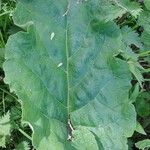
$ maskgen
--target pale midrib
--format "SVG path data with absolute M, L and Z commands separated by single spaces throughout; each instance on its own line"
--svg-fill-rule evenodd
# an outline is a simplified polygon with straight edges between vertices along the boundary
M 65 44 L 66 50 L 66 69 L 67 83 L 67 106 L 68 118 L 69 120 L 70 112 L 70 100 L 69 87 L 70 89 L 69 80 L 69 59 L 68 44 L 68 27 L 67 14 L 66 16 L 66 34 L 65 32 L 66 36 L 65 34 L 66 40 L 65 38 L 66 44 L 65 42 L 66 46 Z

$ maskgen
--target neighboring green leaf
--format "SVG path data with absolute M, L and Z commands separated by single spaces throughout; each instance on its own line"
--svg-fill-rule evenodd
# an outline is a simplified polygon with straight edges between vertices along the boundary
M 137 148 L 139 148 L 141 150 L 145 150 L 146 148 L 150 148 L 150 140 L 149 139 L 145 139 L 147 140 L 140 141 L 135 144 Z
M 138 47 L 141 48 L 142 46 L 142 44 L 139 36 L 138 33 L 137 33 L 130 28 L 126 26 L 125 26 L 120 30 L 122 31 L 123 41 L 123 43 L 124 41 L 127 46 L 131 46 L 131 44 L 133 44 Z
M 144 30 L 149 31 L 150 31 L 150 27 L 149 29 L 150 23 L 150 11 L 144 10 L 138 18 L 138 21 L 139 25 L 143 26 L 144 28 Z
M 135 17 L 136 17 L 142 12 L 141 5 L 140 7 L 139 3 L 135 2 L 131 2 L 130 0 L 112 0 L 115 1 L 118 5 L 119 6 L 126 10 L 126 12 L 132 13 L 130 14 Z
M 122 150 L 128 150 L 127 140 L 133 133 L 136 126 L 136 115 L 134 107 L 130 102 L 129 97 L 129 91 L 131 87 L 131 81 L 132 77 L 126 61 L 120 59 L 115 56 L 119 50 L 124 49 L 121 32 L 119 28 L 112 22 L 105 23 L 102 18 L 98 18 L 97 14 L 100 13 L 100 0 L 78 1 L 74 0 L 70 0 L 68 5 L 67 0 L 56 1 L 52 0 L 37 0 L 27 1 L 29 0 L 21 0 L 18 4 L 14 17 L 14 23 L 25 28 L 28 32 L 20 32 L 10 37 L 6 46 L 6 61 L 4 64 L 4 69 L 6 77 L 5 80 L 10 86 L 11 91 L 15 91 L 21 101 L 23 110 L 22 120 L 30 123 L 33 128 L 32 142 L 37 150 L 77 150 L 81 148 L 88 150 L 94 149 L 109 150 L 115 149 L 119 147 Z M 82 133 L 83 141 L 78 140 Z M 86 142 L 91 140 L 91 144 Z
M 146 133 L 143 128 L 139 122 L 137 122 L 136 130 L 134 131 L 138 131 L 137 132 L 142 134 L 145 135 L 146 135 Z
M 16 146 L 15 150 L 30 150 L 29 144 L 26 142 L 24 141 L 20 143 Z
M 150 41 L 149 43 L 150 35 L 150 11 L 143 11 L 139 17 L 138 21 L 139 25 L 140 25 L 144 28 L 144 32 L 142 34 L 141 39 L 144 45 L 144 50 L 150 50 Z
M 135 102 L 140 92 L 140 88 L 139 83 L 136 83 L 132 92 L 130 96 L 130 100 L 132 103 Z
M 100 19 L 107 21 L 113 20 L 119 17 L 122 17 L 124 14 L 129 13 L 135 17 L 137 17 L 140 13 L 142 10 L 140 6 L 137 2 L 132 2 L 128 0 L 100 0 L 99 4 L 100 2 L 100 7 L 99 11 L 97 15 L 99 18 Z
M 129 68 L 132 73 L 135 77 L 139 83 L 141 87 L 142 88 L 143 88 L 142 85 L 143 80 L 144 82 L 143 76 L 141 70 L 144 70 L 144 68 L 139 64 L 138 59 L 138 55 L 134 53 L 130 47 L 128 47 L 132 45 L 130 44 L 133 44 L 138 47 L 141 48 L 143 47 L 139 37 L 137 33 L 136 33 L 130 28 L 126 26 L 121 29 L 122 33 L 122 41 L 125 43 L 126 47 L 122 50 L 120 51 L 121 57 L 122 55 L 124 59 L 128 62 Z
M 128 63 L 129 69 L 139 83 L 141 87 L 142 88 L 143 88 L 142 86 L 142 82 L 144 81 L 142 73 L 142 69 L 143 70 L 145 69 L 139 64 L 138 59 L 138 55 L 133 52 L 132 49 L 127 46 L 125 47 L 124 48 L 124 49 L 119 51 L 119 55 L 121 55 L 126 61 Z
M 138 54 L 140 58 L 141 57 L 146 57 L 150 56 L 150 50 L 146 51 L 143 51 Z
M 126 9 L 119 6 L 113 1 L 109 0 L 105 0 L 105 2 L 104 0 L 102 4 L 101 2 L 101 7 L 99 15 L 99 18 L 105 20 L 106 22 L 112 20 L 113 20 L 119 17 L 123 17 L 121 16 L 127 12 L 127 11 Z
M 141 40 L 143 41 L 144 45 L 144 49 L 146 50 L 150 50 L 150 32 L 145 31 L 142 33 Z
M 10 135 L 10 127 L 11 129 L 10 120 L 10 115 L 11 114 L 7 113 L 2 117 L 0 119 L 0 147 L 5 147 L 6 139 L 6 137 Z
M 150 93 L 148 92 L 142 92 L 138 97 L 135 103 L 136 109 L 139 115 L 143 117 L 148 116 L 150 115 Z
M 143 88 L 142 83 L 144 81 L 141 70 L 143 69 L 144 70 L 141 65 L 137 62 L 135 62 L 131 60 L 128 61 L 130 71 L 131 71 L 139 83 L 141 87 L 142 88 Z

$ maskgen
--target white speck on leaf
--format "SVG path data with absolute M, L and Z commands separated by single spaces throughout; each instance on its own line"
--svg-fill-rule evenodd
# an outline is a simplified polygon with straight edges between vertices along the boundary
M 62 63 L 60 63 L 56 66 L 59 67 L 60 67 L 64 64 Z
M 53 31 L 51 34 L 51 40 L 54 38 L 55 34 Z

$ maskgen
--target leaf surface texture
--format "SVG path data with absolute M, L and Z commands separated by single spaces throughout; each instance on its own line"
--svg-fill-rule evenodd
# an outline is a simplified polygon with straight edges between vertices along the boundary
M 131 75 L 128 66 L 125 61 L 115 57 L 119 50 L 124 48 L 120 29 L 111 21 L 105 22 L 99 13 L 101 1 L 97 0 L 78 1 L 74 0 L 67 1 L 65 0 L 56 1 L 52 0 L 31 0 L 20 0 L 14 15 L 14 23 L 28 30 L 25 32 L 20 32 L 10 37 L 6 47 L 6 61 L 4 64 L 4 68 L 6 76 L 5 81 L 9 84 L 12 91 L 15 91 L 22 102 L 23 114 L 23 120 L 29 122 L 33 129 L 33 144 L 37 150 L 64 150 L 77 150 L 81 149 L 90 150 L 92 149 L 97 150 L 127 150 L 127 137 L 131 136 L 136 126 L 136 117 L 134 108 L 129 99 L 128 94 L 130 87 Z M 71 135 L 71 141 L 67 140 Z

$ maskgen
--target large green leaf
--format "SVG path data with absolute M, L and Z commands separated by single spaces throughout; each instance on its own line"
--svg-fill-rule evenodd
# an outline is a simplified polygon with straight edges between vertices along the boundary
M 144 3 L 147 9 L 150 10 L 150 1 L 148 0 L 144 0 Z
M 17 6 L 14 16 L 14 23 L 28 30 L 26 32 L 20 32 L 10 37 L 6 47 L 6 61 L 4 64 L 4 68 L 6 76 L 5 81 L 9 84 L 12 91 L 15 91 L 22 103 L 23 114 L 22 115 L 23 120 L 29 123 L 33 129 L 33 144 L 37 150 L 75 150 L 85 150 L 97 149 L 104 150 L 127 150 L 127 137 L 131 136 L 136 126 L 136 117 L 134 108 L 129 99 L 129 94 L 131 75 L 128 66 L 125 61 L 115 57 L 119 50 L 124 47 L 120 30 L 113 22 L 102 22 L 103 19 L 99 17 L 101 0 L 92 0 L 82 1 L 70 0 L 69 3 L 65 0 L 56 1 L 52 0 L 21 0 Z

